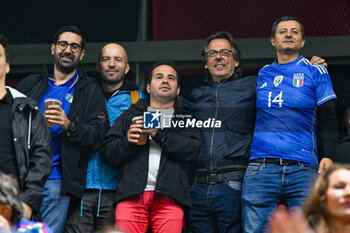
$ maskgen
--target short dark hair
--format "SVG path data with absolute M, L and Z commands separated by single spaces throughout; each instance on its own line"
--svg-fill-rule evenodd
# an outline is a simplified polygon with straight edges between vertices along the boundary
M 289 21 L 295 21 L 299 23 L 300 25 L 301 30 L 302 34 L 302 38 L 305 39 L 305 34 L 304 27 L 300 19 L 294 16 L 283 16 L 279 18 L 273 23 L 272 28 L 271 34 L 271 38 L 274 38 L 275 36 L 277 27 L 280 22 Z
M 174 62 L 165 60 L 161 61 L 154 62 L 150 69 L 148 73 L 148 75 L 147 79 L 146 84 L 150 84 L 152 79 L 154 69 L 162 65 L 166 65 L 171 67 L 176 71 L 178 87 L 180 86 L 181 78 L 177 69 Z
M 5 205 L 10 205 L 12 209 L 12 213 L 11 220 L 12 224 L 17 224 L 20 220 L 22 218 L 23 212 L 23 207 L 22 202 L 20 196 L 20 191 L 17 180 L 11 176 L 5 174 L 1 172 L 0 173 L 0 204 Z
M 202 50 L 201 48 L 202 62 L 203 66 L 205 66 L 207 62 L 207 58 L 208 48 L 210 42 L 215 39 L 226 39 L 230 44 L 231 45 L 234 59 L 235 60 L 239 62 L 238 66 L 235 69 L 235 73 L 239 74 L 239 78 L 241 76 L 242 72 L 241 67 L 240 69 L 241 58 L 241 54 L 240 49 L 239 49 L 235 40 L 231 34 L 225 31 L 220 31 L 213 34 L 212 34 L 205 39 L 203 43 Z
M 73 25 L 68 25 L 70 26 L 64 26 L 59 29 L 58 30 L 55 34 L 53 43 L 56 44 L 57 44 L 59 36 L 65 32 L 70 32 L 74 33 L 82 37 L 81 45 L 82 51 L 85 47 L 85 43 L 86 43 L 84 34 L 81 31 L 78 27 Z
M 9 62 L 9 58 L 8 45 L 8 41 L 6 36 L 2 34 L 0 34 L 0 43 L 3 47 L 5 52 L 6 62 Z

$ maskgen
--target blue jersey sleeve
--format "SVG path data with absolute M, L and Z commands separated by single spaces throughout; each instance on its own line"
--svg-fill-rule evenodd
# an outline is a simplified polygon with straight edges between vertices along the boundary
M 336 96 L 334 92 L 332 84 L 331 79 L 326 68 L 322 65 L 313 65 L 313 75 L 315 78 L 315 85 L 316 89 L 315 90 L 317 103 L 317 107 L 329 100 L 336 98 Z

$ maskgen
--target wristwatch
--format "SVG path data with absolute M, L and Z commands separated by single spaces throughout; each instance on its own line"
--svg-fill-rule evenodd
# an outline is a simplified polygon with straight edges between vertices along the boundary
M 69 136 L 74 133 L 76 132 L 76 122 L 75 120 L 71 120 L 68 126 L 68 128 L 67 132 L 66 132 L 68 136 Z

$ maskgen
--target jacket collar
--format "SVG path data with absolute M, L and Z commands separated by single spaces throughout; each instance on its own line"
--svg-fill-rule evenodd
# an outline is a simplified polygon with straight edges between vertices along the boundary
M 8 86 L 5 86 L 5 87 L 11 94 L 14 100 L 13 103 L 13 108 L 18 109 L 23 109 L 27 106 L 28 106 L 32 109 L 38 109 L 36 102 L 22 93 Z
M 82 87 L 92 82 L 96 81 L 95 79 L 91 78 L 89 78 L 87 74 L 82 68 L 78 66 L 77 70 L 79 75 L 79 79 L 76 85 L 76 87 L 77 89 Z M 42 76 L 44 79 L 45 83 L 48 83 L 48 77 L 50 76 L 50 72 L 51 72 L 45 64 L 44 68 L 44 72 L 43 70 Z
M 5 86 L 5 87 L 11 94 L 14 99 L 16 98 L 25 97 L 27 96 L 17 90 L 8 86 Z
M 222 81 L 218 84 L 221 84 L 235 80 L 239 79 L 240 77 L 239 73 L 237 72 L 236 71 L 233 75 L 228 78 L 221 80 Z M 212 85 L 217 85 L 218 83 L 213 81 L 212 78 L 207 78 L 204 80 L 207 84 Z
M 139 114 L 139 113 L 147 110 L 147 108 L 150 104 L 150 101 L 147 97 L 147 99 L 139 99 L 139 101 L 131 106 L 128 111 L 129 111 L 135 114 Z M 175 101 L 175 103 L 174 107 L 175 113 L 181 114 L 184 113 L 183 107 L 184 101 L 183 97 L 182 96 L 178 96 Z
M 135 85 L 137 84 L 135 84 L 128 79 L 124 77 L 122 85 L 119 89 L 119 91 L 127 90 L 128 91 L 138 90 L 138 87 Z

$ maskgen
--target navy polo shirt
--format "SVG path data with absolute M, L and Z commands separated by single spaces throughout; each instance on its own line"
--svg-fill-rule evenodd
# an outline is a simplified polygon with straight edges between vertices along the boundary
M 76 72 L 73 77 L 63 84 L 59 85 L 55 85 L 55 81 L 53 73 L 50 76 L 48 82 L 48 87 L 39 102 L 39 104 L 42 114 L 44 113 L 45 103 L 45 99 L 52 98 L 57 99 L 62 102 L 61 107 L 65 112 L 66 116 L 68 116 L 71 104 L 73 100 L 76 84 L 79 78 L 78 72 Z M 61 154 L 61 137 L 63 132 L 60 126 L 56 124 L 56 125 L 52 127 L 48 127 L 50 131 L 51 137 L 52 156 L 53 162 L 53 166 L 51 174 L 48 179 L 62 179 L 63 175 L 62 169 Z

